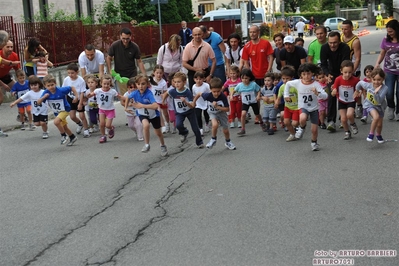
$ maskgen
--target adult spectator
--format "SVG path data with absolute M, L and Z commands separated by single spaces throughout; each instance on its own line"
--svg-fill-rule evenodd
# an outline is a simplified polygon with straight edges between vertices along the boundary
M 298 74 L 297 73 L 300 65 L 305 63 L 307 55 L 305 49 L 300 46 L 295 45 L 294 43 L 295 41 L 293 36 L 289 35 L 284 38 L 284 48 L 280 51 L 280 55 L 281 65 L 283 67 L 286 65 L 290 65 L 294 67 L 295 71 L 295 78 L 299 78 Z
M 34 37 L 29 40 L 27 45 L 24 50 L 24 58 L 26 63 L 25 64 L 24 69 L 27 77 L 32 76 L 30 75 L 35 75 L 34 67 L 35 64 L 32 60 L 36 57 L 38 57 L 39 52 L 43 52 L 47 55 L 48 53 L 45 48 L 44 49 L 40 42 L 37 38 Z
M 0 63 L 0 86 L 4 89 L 8 91 L 10 91 L 10 90 L 15 83 L 15 82 L 12 78 L 10 71 L 12 69 L 16 70 L 20 69 L 20 62 L 18 56 L 13 50 L 13 42 L 9 40 L 6 44 L 0 51 L 0 57 L 3 59 L 11 61 L 7 64 L 2 63 L 1 65 Z
M 187 28 L 187 23 L 186 21 L 182 21 L 181 24 L 181 28 L 179 32 L 179 37 L 180 35 L 182 42 L 181 40 L 181 44 L 184 48 L 188 43 L 190 43 L 193 38 L 192 34 L 192 30 L 189 28 Z
M 182 59 L 183 49 L 181 45 L 181 37 L 176 34 L 172 34 L 169 39 L 169 42 L 161 46 L 158 51 L 157 60 L 157 64 L 164 66 L 164 77 L 166 81 L 170 73 L 173 73 L 181 70 L 182 66 Z
M 213 76 L 216 66 L 216 61 L 215 54 L 211 46 L 206 42 L 202 40 L 203 32 L 198 26 L 193 29 L 193 40 L 187 44 L 183 52 L 182 62 L 184 67 L 188 70 L 188 75 L 189 85 L 190 91 L 194 83 L 194 76 L 195 72 L 200 71 L 204 71 L 206 78 L 206 82 L 210 83 L 210 80 Z M 212 64 L 209 71 L 208 65 L 208 59 L 212 60 Z
M 225 65 L 224 56 L 226 49 L 223 39 L 219 34 L 213 31 L 209 31 L 206 26 L 202 25 L 201 24 L 200 28 L 203 32 L 203 37 L 202 37 L 204 41 L 210 44 L 215 54 L 216 62 L 216 67 L 214 73 L 213 71 L 213 76 L 217 77 L 221 79 L 223 83 L 226 82 L 226 78 Z M 212 63 L 211 59 L 207 62 L 209 63 L 209 67 L 211 67 Z
M 251 70 L 255 77 L 255 81 L 261 88 L 264 84 L 264 77 L 267 72 L 271 71 L 272 67 L 273 59 L 273 49 L 269 41 L 260 38 L 260 29 L 257 25 L 252 25 L 249 30 L 250 41 L 245 44 L 243 49 L 242 58 L 243 60 L 241 65 L 240 70 L 244 67 L 249 69 L 251 63 Z
M 113 42 L 108 51 L 108 55 L 106 59 L 108 73 L 111 73 L 111 63 L 114 58 L 114 70 L 122 77 L 130 78 L 137 76 L 137 65 L 142 73 L 147 74 L 143 63 L 141 59 L 141 54 L 139 46 L 131 40 L 132 34 L 129 28 L 122 28 L 120 35 L 120 40 Z M 123 84 L 118 81 L 117 83 L 118 85 L 119 93 L 123 95 L 127 90 L 126 84 Z
M 320 64 L 320 53 L 322 45 L 323 45 L 327 43 L 327 30 L 324 26 L 320 25 L 322 26 L 317 26 L 315 29 L 316 39 L 311 42 L 308 47 L 308 59 L 307 61 L 312 63 L 315 64 Z
M 239 67 L 242 54 L 242 40 L 239 34 L 235 33 L 233 33 L 228 36 L 227 42 L 227 46 L 225 54 L 226 62 L 226 70 L 227 74 L 229 74 L 230 68 L 230 66 L 234 65 Z
M 384 60 L 384 65 L 383 67 L 386 74 L 385 81 L 385 85 L 389 88 L 386 96 L 388 108 L 388 119 L 393 121 L 396 113 L 396 120 L 399 121 L 399 63 L 399 22 L 395 19 L 389 21 L 386 25 L 387 36 L 383 38 L 380 47 L 381 51 L 374 67 L 380 67 L 381 62 Z M 396 88 L 396 112 L 395 109 L 395 86 Z
M 337 77 L 341 74 L 340 71 L 340 66 L 343 60 L 350 60 L 350 50 L 349 46 L 341 42 L 340 33 L 335 31 L 336 32 L 330 32 L 328 36 L 328 42 L 321 47 L 321 67 L 324 73 L 328 78 L 329 85 L 332 85 Z M 329 94 L 328 104 L 328 108 L 327 123 L 328 121 L 327 129 L 333 133 L 336 129 L 336 125 L 335 125 L 337 113 L 337 102 L 336 97 L 334 97 Z
M 91 44 L 87 44 L 84 51 L 80 54 L 78 58 L 78 62 L 80 67 L 81 75 L 83 77 L 87 74 L 93 74 L 100 78 L 104 75 L 104 66 L 105 62 L 104 55 L 100 50 L 95 49 L 95 47 Z
M 354 64 L 354 76 L 360 77 L 361 73 L 361 44 L 360 40 L 357 35 L 353 34 L 353 24 L 351 20 L 343 20 L 341 27 L 342 34 L 341 32 L 341 41 L 349 46 L 350 50 L 350 59 Z M 362 105 L 362 101 L 361 97 L 357 97 L 356 100 L 357 105 L 356 110 L 356 117 L 361 118 L 363 111 Z
M 304 29 L 305 31 L 306 24 L 304 23 L 302 18 L 301 17 L 297 23 L 296 22 L 295 28 L 297 29 L 298 37 L 303 38 L 304 34 Z
M 309 22 L 309 35 L 312 36 L 313 36 L 313 32 L 316 26 L 316 24 L 315 20 L 313 16 L 311 16 Z
M 273 39 L 275 43 L 276 48 L 274 48 L 273 55 L 273 61 L 277 62 L 276 63 L 276 67 L 278 73 L 279 72 L 281 71 L 281 67 L 280 52 L 284 47 L 284 45 L 283 41 L 285 37 L 286 36 L 282 33 L 278 33 L 273 36 Z

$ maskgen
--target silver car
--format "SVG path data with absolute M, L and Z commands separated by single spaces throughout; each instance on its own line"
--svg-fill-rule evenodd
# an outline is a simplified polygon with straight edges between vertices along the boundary
M 338 25 L 347 19 L 340 17 L 331 17 L 333 18 L 329 18 L 324 21 L 323 25 L 326 27 L 327 31 L 338 30 Z

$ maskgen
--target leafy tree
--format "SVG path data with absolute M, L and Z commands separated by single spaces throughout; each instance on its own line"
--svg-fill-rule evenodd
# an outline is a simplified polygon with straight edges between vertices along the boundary
M 120 0 L 120 4 L 126 15 L 139 22 L 141 22 L 153 19 L 158 17 L 156 6 L 151 4 L 149 0 Z
M 352 7 L 362 7 L 363 5 L 363 1 L 361 0 L 341 0 L 338 2 L 336 1 L 338 0 L 323 0 L 322 3 L 322 10 L 334 10 L 335 8 L 336 3 L 338 3 L 339 3 L 341 8 Z

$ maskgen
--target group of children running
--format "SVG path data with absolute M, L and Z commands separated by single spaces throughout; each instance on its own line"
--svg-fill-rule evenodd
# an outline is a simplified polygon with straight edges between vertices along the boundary
M 150 148 L 150 123 L 160 142 L 161 155 L 165 157 L 168 153 L 164 138 L 165 133 L 179 133 L 182 144 L 186 141 L 189 131 L 184 125 L 184 119 L 188 119 L 198 148 L 211 148 L 217 143 L 217 128 L 222 126 L 226 147 L 231 150 L 237 149 L 230 139 L 229 128 L 239 127 L 238 137 L 246 134 L 245 126 L 248 121 L 248 112 L 250 107 L 259 121 L 262 130 L 272 136 L 277 129 L 277 119 L 280 114 L 280 123 L 285 130 L 289 132 L 287 142 L 301 139 L 305 131 L 308 119 L 311 124 L 311 150 L 316 151 L 320 149 L 317 140 L 319 127 L 325 129 L 328 93 L 338 98 L 338 107 L 345 134 L 344 139 L 349 139 L 358 132 L 354 118 L 356 97 L 364 97 L 364 113 L 361 121 L 366 123 L 368 114 L 373 118 L 367 140 L 372 142 L 375 135 L 378 143 L 385 143 L 381 134 L 387 88 L 383 83 L 386 74 L 380 69 L 373 69 L 368 65 L 365 70 L 365 80 L 361 81 L 353 75 L 353 63 L 347 59 L 341 63 L 341 73 L 332 86 L 327 86 L 325 76 L 316 65 L 309 63 L 302 64 L 298 71 L 299 79 L 294 79 L 295 71 L 291 66 L 283 67 L 280 74 L 266 73 L 262 89 L 255 81 L 255 77 L 249 69 L 244 69 L 240 72 L 237 66 L 230 67 L 228 80 L 223 84 L 219 78 L 213 78 L 207 85 L 203 72 L 197 72 L 194 76 L 195 83 L 193 88 L 187 88 L 186 75 L 181 72 L 169 74 L 166 78 L 162 65 L 156 65 L 151 77 L 142 74 L 130 79 L 127 84 L 128 90 L 124 95 L 120 95 L 113 87 L 112 76 L 105 74 L 99 81 L 95 75 L 88 75 L 83 78 L 78 75 L 78 67 L 75 63 L 67 66 L 68 75 L 61 87 L 57 87 L 54 77 L 47 75 L 42 79 L 36 76 L 30 76 L 27 81 L 23 71 L 17 71 L 18 81 L 11 91 L 18 97 L 10 106 L 18 105 L 20 114 L 27 112 L 30 130 L 41 125 L 43 132 L 43 139 L 48 139 L 47 120 L 49 107 L 56 116 L 54 123 L 61 135 L 61 143 L 71 147 L 76 141 L 78 137 L 68 128 L 67 117 L 77 124 L 76 133 L 89 138 L 93 132 L 100 131 L 99 143 L 104 143 L 115 136 L 115 128 L 112 124 L 115 114 L 114 98 L 119 98 L 124 107 L 128 125 L 136 134 L 137 140 L 145 142 L 141 152 L 148 152 Z M 211 123 L 211 138 L 207 144 L 203 143 L 204 132 L 208 132 Z M 21 115 L 21 129 L 25 129 L 23 115 Z

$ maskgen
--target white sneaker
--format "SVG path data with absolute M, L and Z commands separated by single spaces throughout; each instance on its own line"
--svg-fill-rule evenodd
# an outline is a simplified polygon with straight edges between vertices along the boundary
M 360 120 L 361 122 L 366 124 L 367 122 L 367 116 L 363 116 Z
M 67 144 L 67 146 L 73 146 L 73 145 L 77 140 L 78 138 L 75 136 L 76 137 L 71 140 L 70 138 L 70 140 Z
M 84 138 L 87 138 L 91 136 L 90 132 L 88 131 L 90 130 L 84 130 Z
M 166 133 L 169 133 L 170 132 L 170 128 L 169 123 L 166 123 L 165 128 Z
M 319 144 L 315 142 L 313 142 L 312 141 L 311 146 L 312 151 L 319 151 L 320 149 L 319 148 Z
M 238 128 L 242 128 L 242 126 L 241 122 L 238 122 L 237 125 Z
M 89 128 L 88 130 L 90 134 L 94 132 L 93 128 Z
M 93 132 L 99 132 L 99 126 L 98 125 L 94 125 L 93 130 Z
M 236 148 L 236 147 L 230 140 L 229 142 L 225 142 L 225 147 L 226 147 L 231 150 L 235 150 Z
M 291 134 L 290 134 L 288 138 L 285 140 L 288 142 L 293 141 L 297 140 L 296 139 L 295 135 Z
M 207 133 L 210 131 L 209 126 L 206 124 L 204 127 L 204 132 Z
M 164 145 L 162 145 L 161 148 L 161 156 L 164 157 L 168 155 L 167 147 Z
M 206 148 L 211 149 L 212 149 L 212 147 L 216 144 L 217 140 L 212 138 L 211 138 L 209 142 L 206 144 Z
M 65 144 L 67 142 L 69 138 L 68 136 L 62 136 L 61 139 L 61 145 Z
M 166 128 L 164 125 L 161 129 L 162 133 L 165 134 L 167 133 Z
M 48 136 L 48 132 L 43 132 L 42 138 L 44 139 L 48 139 L 49 135 Z
M 203 138 L 204 135 L 204 130 L 202 129 L 200 129 L 200 133 Z
M 8 134 L 3 132 L 4 131 L 0 130 L 0 137 L 8 137 Z
M 29 126 L 29 130 L 32 131 L 33 131 L 37 128 L 36 127 L 34 124 L 30 124 Z
M 233 122 L 230 123 L 230 128 L 234 128 L 235 127 L 235 123 Z
M 144 141 L 144 138 L 138 138 L 138 141 Z
M 305 128 L 299 127 L 298 127 L 297 132 L 296 130 L 295 137 L 296 139 L 300 139 L 302 138 L 305 131 Z
M 176 134 L 177 132 L 177 128 L 173 126 L 173 128 L 171 132 L 172 134 Z
M 388 118 L 389 120 L 393 120 L 395 116 L 394 111 L 396 109 L 392 108 L 388 108 L 387 114 L 388 112 Z
M 79 126 L 78 124 L 76 131 L 77 134 L 80 134 L 82 132 L 83 126 Z
M 145 144 L 142 149 L 141 152 L 145 153 L 149 151 L 150 149 L 150 145 L 149 144 Z M 162 151 L 161 152 L 162 154 Z

